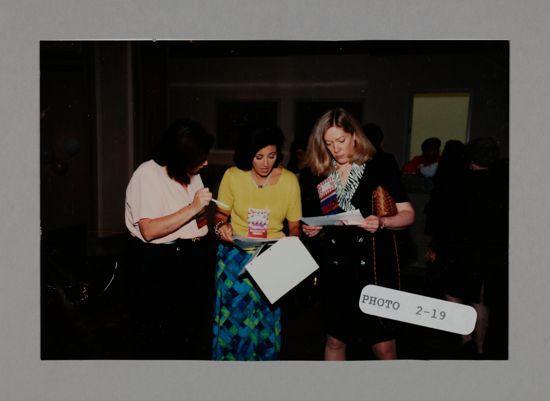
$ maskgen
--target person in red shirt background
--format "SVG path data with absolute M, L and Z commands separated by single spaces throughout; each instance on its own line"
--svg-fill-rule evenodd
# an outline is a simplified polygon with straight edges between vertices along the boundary
M 436 137 L 431 137 L 423 141 L 421 145 L 422 155 L 416 156 L 408 162 L 402 167 L 402 172 L 406 174 L 421 174 L 428 178 L 433 177 L 437 168 L 440 157 L 441 140 Z

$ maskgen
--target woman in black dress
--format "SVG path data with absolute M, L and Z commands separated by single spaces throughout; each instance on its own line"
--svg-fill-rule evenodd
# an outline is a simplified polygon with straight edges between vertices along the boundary
M 395 335 L 391 321 L 362 313 L 359 308 L 359 299 L 362 288 L 369 283 L 399 289 L 399 259 L 394 231 L 410 226 L 414 221 L 415 213 L 396 171 L 382 168 L 373 158 L 375 150 L 364 134 L 356 120 L 344 109 L 333 109 L 321 116 L 313 129 L 307 148 L 307 165 L 318 179 L 316 189 L 320 213 L 329 214 L 358 209 L 364 218 L 363 224 L 355 226 L 328 226 L 324 227 L 303 225 L 303 230 L 306 236 L 316 240 L 316 257 L 321 267 L 321 285 L 325 310 L 327 337 L 325 347 L 325 360 L 346 360 L 346 344 L 361 340 L 369 342 L 376 359 L 396 359 Z M 373 214 L 373 191 L 381 185 L 395 200 L 397 213 L 391 216 L 381 217 Z

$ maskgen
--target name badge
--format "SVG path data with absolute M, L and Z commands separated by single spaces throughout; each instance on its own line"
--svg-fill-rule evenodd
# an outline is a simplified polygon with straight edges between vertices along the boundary
M 248 237 L 255 238 L 267 238 L 267 231 L 269 219 L 269 209 L 264 209 L 248 208 Z
M 319 195 L 321 207 L 322 211 L 324 215 L 334 214 L 343 212 L 338 202 L 336 192 L 336 185 L 332 177 L 329 177 L 317 185 L 317 190 Z

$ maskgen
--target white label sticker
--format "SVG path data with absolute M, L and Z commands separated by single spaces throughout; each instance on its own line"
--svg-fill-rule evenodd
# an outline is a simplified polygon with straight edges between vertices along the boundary
M 406 292 L 373 285 L 367 285 L 362 289 L 359 301 L 359 307 L 363 313 L 446 331 L 464 335 L 470 334 L 474 330 L 477 314 L 475 309 L 470 306 L 451 302 Z

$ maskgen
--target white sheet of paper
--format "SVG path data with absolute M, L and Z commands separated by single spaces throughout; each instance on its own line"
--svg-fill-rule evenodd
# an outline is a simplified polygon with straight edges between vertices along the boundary
M 318 265 L 302 243 L 299 238 L 292 236 L 282 238 L 262 253 L 256 257 L 245 267 L 261 290 L 272 304 L 307 277 L 318 268 Z
M 311 226 L 339 225 L 357 225 L 363 223 L 364 219 L 359 210 L 352 210 L 354 211 L 345 212 L 337 214 L 322 216 L 308 217 L 302 217 L 301 220 L 305 223 Z

